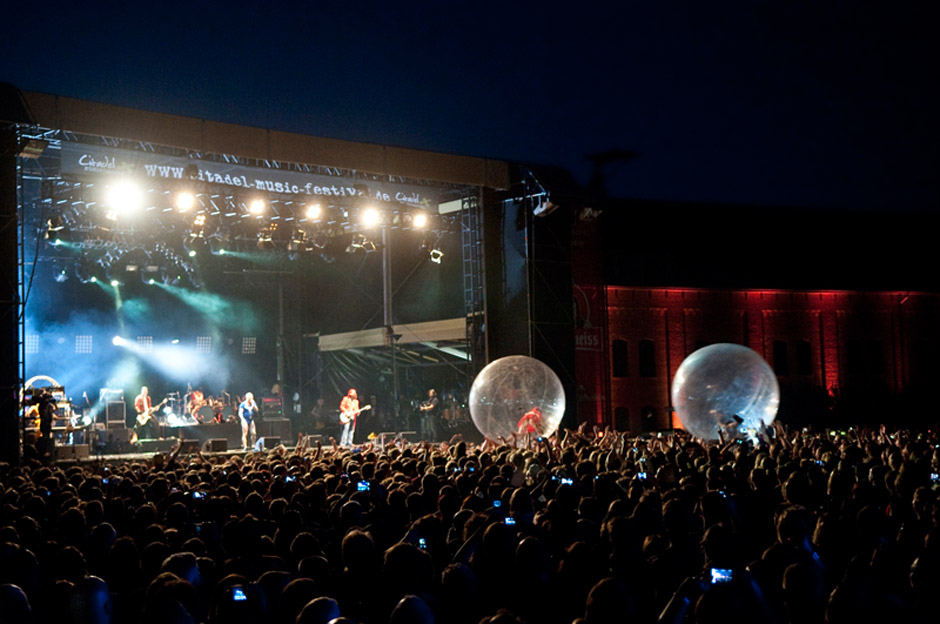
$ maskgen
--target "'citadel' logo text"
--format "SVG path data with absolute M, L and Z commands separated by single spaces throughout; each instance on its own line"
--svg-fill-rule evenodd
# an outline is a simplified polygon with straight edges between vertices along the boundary
M 86 153 L 81 156 L 78 161 L 80 166 L 86 171 L 91 171 L 91 172 L 116 169 L 116 159 L 114 156 L 108 157 L 107 155 L 103 155 L 101 160 L 96 160 L 94 156 Z

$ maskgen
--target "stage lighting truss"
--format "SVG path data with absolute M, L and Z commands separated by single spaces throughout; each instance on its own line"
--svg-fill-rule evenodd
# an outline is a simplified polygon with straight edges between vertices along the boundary
M 305 254 L 318 255 L 326 262 L 333 262 L 345 237 L 348 253 L 369 253 L 382 249 L 377 233 L 386 230 L 415 231 L 415 241 L 435 264 L 443 261 L 442 237 L 461 231 L 461 217 L 457 212 L 443 214 L 414 207 L 364 202 L 361 196 L 310 200 L 314 199 L 295 195 L 247 191 L 200 181 L 198 163 L 188 166 L 182 179 L 166 184 L 151 180 L 133 181 L 111 176 L 94 179 L 50 178 L 42 180 L 40 211 L 32 230 L 54 250 L 53 278 L 61 282 L 73 275 L 79 282 L 108 281 L 155 283 L 195 282 L 195 272 L 190 254 L 223 255 L 230 251 L 256 249 L 271 253 L 283 253 L 292 260 Z M 125 252 L 139 248 L 148 251 L 150 257 L 121 261 Z M 144 211 L 132 219 L 127 219 L 135 209 Z

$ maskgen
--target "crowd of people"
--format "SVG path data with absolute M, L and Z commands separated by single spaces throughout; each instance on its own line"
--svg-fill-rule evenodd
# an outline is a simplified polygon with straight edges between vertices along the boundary
M 11 623 L 126 623 L 443 624 L 686 622 L 851 623 L 873 621 L 933 622 L 940 588 L 940 501 L 936 495 L 940 440 L 937 431 L 838 430 L 790 431 L 778 423 L 755 440 L 741 439 L 706 443 L 678 432 L 639 437 L 585 427 L 543 438 L 433 444 L 393 440 L 384 447 L 306 444 L 244 455 L 158 454 L 145 461 L 47 465 L 30 458 L 18 466 L 0 464 L 0 620 Z

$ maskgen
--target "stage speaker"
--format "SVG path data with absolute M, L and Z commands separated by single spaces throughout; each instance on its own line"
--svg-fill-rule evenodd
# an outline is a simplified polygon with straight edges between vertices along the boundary
M 203 446 L 203 452 L 223 452 L 227 451 L 228 445 L 228 440 L 224 438 L 214 438 L 206 440 Z
M 259 433 L 265 437 L 279 437 L 286 440 L 292 439 L 291 423 L 289 418 L 265 418 L 260 425 L 262 429 Z
M 196 453 L 200 451 L 200 441 L 197 439 L 185 439 L 181 441 L 181 447 L 180 454 L 192 453 Z
M 69 445 L 57 446 L 55 451 L 56 459 L 75 459 L 88 458 L 90 454 L 89 449 L 89 445 L 85 444 L 75 444 L 73 445 Z
M 140 440 L 139 451 L 145 453 L 168 452 L 172 449 L 177 440 L 172 438 L 170 439 L 148 439 Z
M 128 443 L 134 430 L 123 427 L 120 428 L 113 428 L 108 430 L 108 441 L 115 443 Z
M 109 401 L 106 406 L 106 420 L 108 429 L 126 427 L 126 407 L 124 401 Z
M 270 450 L 276 448 L 281 442 L 281 438 L 277 436 L 266 436 L 258 439 L 255 445 L 255 450 Z

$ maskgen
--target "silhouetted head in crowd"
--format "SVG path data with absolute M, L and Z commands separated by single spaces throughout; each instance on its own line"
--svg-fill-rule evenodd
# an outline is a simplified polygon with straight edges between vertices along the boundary
M 101 578 L 91 576 L 80 580 L 75 585 L 70 598 L 70 613 L 75 624 L 110 624 L 112 620 L 112 604 L 108 585 Z

